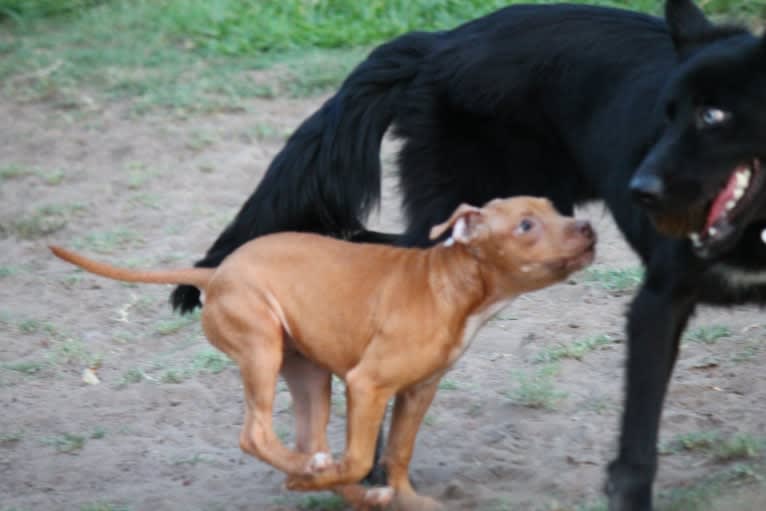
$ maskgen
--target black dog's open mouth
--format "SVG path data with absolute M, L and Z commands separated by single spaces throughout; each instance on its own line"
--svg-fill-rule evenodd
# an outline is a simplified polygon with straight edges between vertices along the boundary
M 765 182 L 759 159 L 755 159 L 748 163 L 737 166 L 730 175 L 725 185 L 709 203 L 705 209 L 706 213 L 704 223 L 700 229 L 689 233 L 689 237 L 696 252 L 703 257 L 708 257 L 737 241 L 737 236 L 746 225 L 749 215 L 757 205 L 757 200 Z

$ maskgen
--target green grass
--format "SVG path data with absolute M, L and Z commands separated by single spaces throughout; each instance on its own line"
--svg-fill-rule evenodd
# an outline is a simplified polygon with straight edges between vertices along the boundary
M 69 433 L 65 433 L 60 435 L 44 439 L 42 443 L 54 447 L 57 452 L 64 453 L 73 453 L 82 449 L 87 441 L 86 436 Z
M 591 267 L 584 271 L 585 281 L 591 283 L 595 284 L 602 288 L 612 292 L 619 293 L 631 291 L 637 288 L 643 278 L 644 272 L 643 268 L 637 267 L 618 269 L 613 269 L 595 268 Z
M 21 333 L 28 334 L 35 334 L 44 331 L 53 336 L 57 334 L 57 329 L 50 322 L 30 318 L 19 321 L 18 328 Z
M 184 371 L 176 369 L 169 369 L 164 372 L 161 377 L 160 382 L 168 384 L 178 384 L 183 382 L 189 376 Z
M 233 366 L 233 361 L 223 353 L 211 347 L 202 350 L 195 355 L 192 364 L 192 370 L 197 373 L 206 372 L 215 374 L 219 373 L 228 367 Z
M 10 277 L 11 276 L 16 275 L 19 271 L 20 270 L 16 267 L 12 266 L 0 266 L 0 278 Z
M 680 435 L 660 446 L 659 451 L 663 454 L 674 454 L 682 452 L 696 452 L 710 455 L 716 462 L 727 462 L 737 460 L 744 460 L 754 458 L 760 455 L 766 447 L 766 439 L 743 433 L 726 436 L 716 431 L 700 431 Z
M 614 339 L 607 335 L 599 335 L 579 340 L 567 344 L 563 344 L 542 350 L 534 358 L 534 362 L 541 363 L 547 363 L 556 362 L 563 359 L 572 359 L 581 360 L 588 353 L 605 346 L 616 343 Z
M 3 363 L 0 367 L 9 370 L 19 372 L 26 375 L 33 375 L 40 372 L 47 367 L 48 363 L 40 361 L 20 361 L 14 362 Z
M 177 315 L 165 320 L 158 322 L 155 328 L 155 333 L 164 336 L 174 334 L 188 327 L 199 323 L 200 319 L 200 313 L 198 309 L 194 313 L 182 316 Z
M 201 463 L 211 461 L 207 458 L 206 458 L 201 454 L 198 453 L 190 457 L 185 457 L 176 459 L 171 463 L 174 465 L 189 465 L 193 466 Z
M 712 344 L 722 338 L 730 337 L 732 333 L 730 328 L 724 325 L 704 325 L 690 330 L 685 336 L 685 339 L 693 342 L 697 342 L 707 344 Z
M 162 107 L 181 114 L 244 109 L 248 98 L 283 96 L 300 97 L 333 90 L 372 46 L 410 30 L 444 30 L 514 2 L 506 0 L 373 0 L 363 2 L 347 0 L 3 0 L 0 9 L 0 90 L 22 100 L 42 100 L 67 109 L 97 110 L 100 103 L 126 99 L 133 112 L 140 113 Z M 739 17 L 764 14 L 764 0 L 714 0 L 706 4 L 707 13 L 727 12 Z M 593 3 L 659 13 L 661 2 L 657 0 L 587 0 Z
M 4 0 L 0 5 L 0 17 L 5 16 L 20 18 L 29 17 L 40 17 L 65 14 L 73 12 L 96 4 L 100 0 Z
M 320 495 L 318 496 L 307 496 L 302 498 L 298 505 L 300 510 L 334 511 L 340 511 L 346 508 L 346 503 L 342 498 L 336 495 Z
M 6 165 L 0 166 L 0 182 L 16 179 L 28 176 L 34 174 L 31 170 L 25 167 L 15 164 L 8 164 Z
M 195 16 L 195 11 L 221 8 L 220 14 L 225 17 L 237 16 L 232 6 L 222 2 L 151 0 L 111 0 L 67 17 L 41 18 L 29 15 L 21 21 L 5 23 L 6 32 L 0 35 L 0 91 L 24 101 L 45 101 L 62 108 L 86 111 L 102 103 L 118 100 L 127 102 L 132 112 L 140 114 L 160 107 L 181 114 L 244 109 L 244 100 L 257 97 L 302 96 L 323 92 L 335 87 L 365 54 L 365 49 L 345 48 L 330 52 L 296 50 L 278 53 L 261 53 L 244 56 L 231 56 L 200 47 L 195 40 L 196 34 L 183 34 L 184 19 Z M 277 64 L 274 71 L 260 72 Z
M 532 408 L 553 409 L 558 401 L 565 398 L 567 394 L 556 389 L 554 378 L 558 374 L 559 368 L 556 364 L 549 364 L 545 366 L 529 372 L 521 372 L 515 375 L 516 382 L 516 386 L 507 396 L 516 404 Z
M 104 502 L 96 502 L 92 503 L 86 504 L 80 507 L 80 511 L 130 511 L 130 507 Z
M 145 379 L 145 375 L 142 370 L 137 368 L 133 368 L 128 370 L 123 373 L 121 381 L 122 385 L 138 383 Z
M 142 241 L 141 237 L 135 232 L 121 227 L 114 230 L 95 232 L 77 240 L 74 243 L 75 248 L 82 250 L 88 250 L 107 254 L 115 251 L 120 248 L 124 248 L 130 245 L 134 245 Z
M 714 511 L 711 507 L 711 501 L 720 496 L 733 493 L 737 487 L 755 484 L 761 484 L 765 473 L 764 467 L 756 464 L 739 463 L 724 469 L 704 479 L 689 485 L 659 492 L 657 505 L 658 511 Z
M 137 383 L 144 381 L 158 381 L 165 384 L 178 384 L 202 374 L 218 374 L 235 363 L 223 353 L 211 347 L 205 347 L 195 353 L 191 359 L 179 361 L 175 354 L 172 358 L 172 362 L 165 360 L 157 361 L 146 369 L 138 368 L 130 369 L 124 372 L 121 379 L 120 386 Z
M 21 441 L 24 436 L 23 432 L 19 431 L 9 433 L 0 433 L 0 446 L 14 444 Z
M 66 205 L 56 204 L 39 207 L 30 213 L 26 213 L 19 218 L 6 225 L 0 224 L 0 232 L 5 231 L 13 234 L 22 239 L 32 240 L 47 236 L 64 228 L 72 217 L 86 208 L 79 204 L 70 204 Z
M 720 511 L 724 509 L 732 511 L 755 510 L 751 507 L 728 507 L 724 508 L 716 507 L 720 500 L 724 499 L 728 496 L 735 496 L 740 489 L 749 487 L 755 490 L 754 494 L 760 494 L 766 474 L 766 467 L 759 462 L 744 462 L 731 465 L 717 471 L 705 477 L 674 488 L 662 490 L 658 492 L 655 506 L 657 511 Z M 605 498 L 599 498 L 594 501 L 574 506 L 573 511 L 607 511 L 607 504 Z M 567 507 L 559 509 L 571 509 Z
M 438 385 L 438 389 L 451 391 L 452 390 L 457 390 L 460 388 L 460 384 L 452 379 L 445 378 L 440 381 Z
M 90 434 L 90 438 L 93 439 L 102 439 L 106 436 L 107 430 L 102 427 L 99 426 L 94 429 Z
M 81 341 L 76 339 L 68 338 L 56 343 L 50 356 L 53 363 L 57 365 L 73 365 L 87 367 L 93 367 L 99 365 L 102 359 L 101 355 L 95 354 Z

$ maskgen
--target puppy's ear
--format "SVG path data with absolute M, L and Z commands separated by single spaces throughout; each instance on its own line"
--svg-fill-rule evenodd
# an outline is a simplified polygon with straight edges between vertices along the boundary
M 665 19 L 670 31 L 671 36 L 676 49 L 680 53 L 686 52 L 693 47 L 710 39 L 711 34 L 715 33 L 715 27 L 706 17 L 702 10 L 695 5 L 691 0 L 666 0 L 665 7 Z
M 433 240 L 439 237 L 448 230 L 452 228 L 452 239 L 456 242 L 465 244 L 469 243 L 479 235 L 483 227 L 484 221 L 484 214 L 482 209 L 466 204 L 461 204 L 447 221 L 431 228 L 429 239 Z

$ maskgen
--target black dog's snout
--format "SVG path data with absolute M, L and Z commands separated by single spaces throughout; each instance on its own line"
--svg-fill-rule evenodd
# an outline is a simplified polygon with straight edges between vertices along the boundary
M 665 191 L 663 181 L 655 175 L 638 174 L 630 180 L 629 187 L 633 200 L 646 207 L 654 207 L 663 200 Z

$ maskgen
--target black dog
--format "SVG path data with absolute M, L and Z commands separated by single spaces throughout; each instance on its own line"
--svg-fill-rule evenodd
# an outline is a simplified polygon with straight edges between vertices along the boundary
M 493 197 L 518 194 L 547 195 L 563 213 L 571 214 L 575 205 L 591 200 L 605 200 L 626 238 L 646 266 L 646 279 L 629 309 L 626 397 L 618 457 L 609 466 L 607 490 L 611 510 L 650 510 L 657 459 L 656 445 L 663 400 L 677 354 L 680 336 L 697 303 L 729 304 L 766 301 L 766 249 L 760 235 L 766 225 L 765 172 L 759 159 L 766 151 L 766 44 L 742 28 L 713 26 L 689 0 L 667 0 L 666 20 L 622 10 L 570 5 L 508 7 L 447 32 L 407 34 L 377 48 L 347 79 L 338 92 L 301 125 L 272 163 L 263 181 L 198 266 L 214 266 L 241 244 L 254 237 L 279 230 L 313 231 L 350 239 L 419 245 L 426 244 L 429 227 L 443 220 L 461 202 L 480 204 Z M 398 162 L 408 228 L 400 237 L 365 231 L 363 220 L 380 196 L 379 143 L 390 124 L 404 143 Z M 186 312 L 200 303 L 196 288 L 179 287 L 172 296 L 174 306 Z

